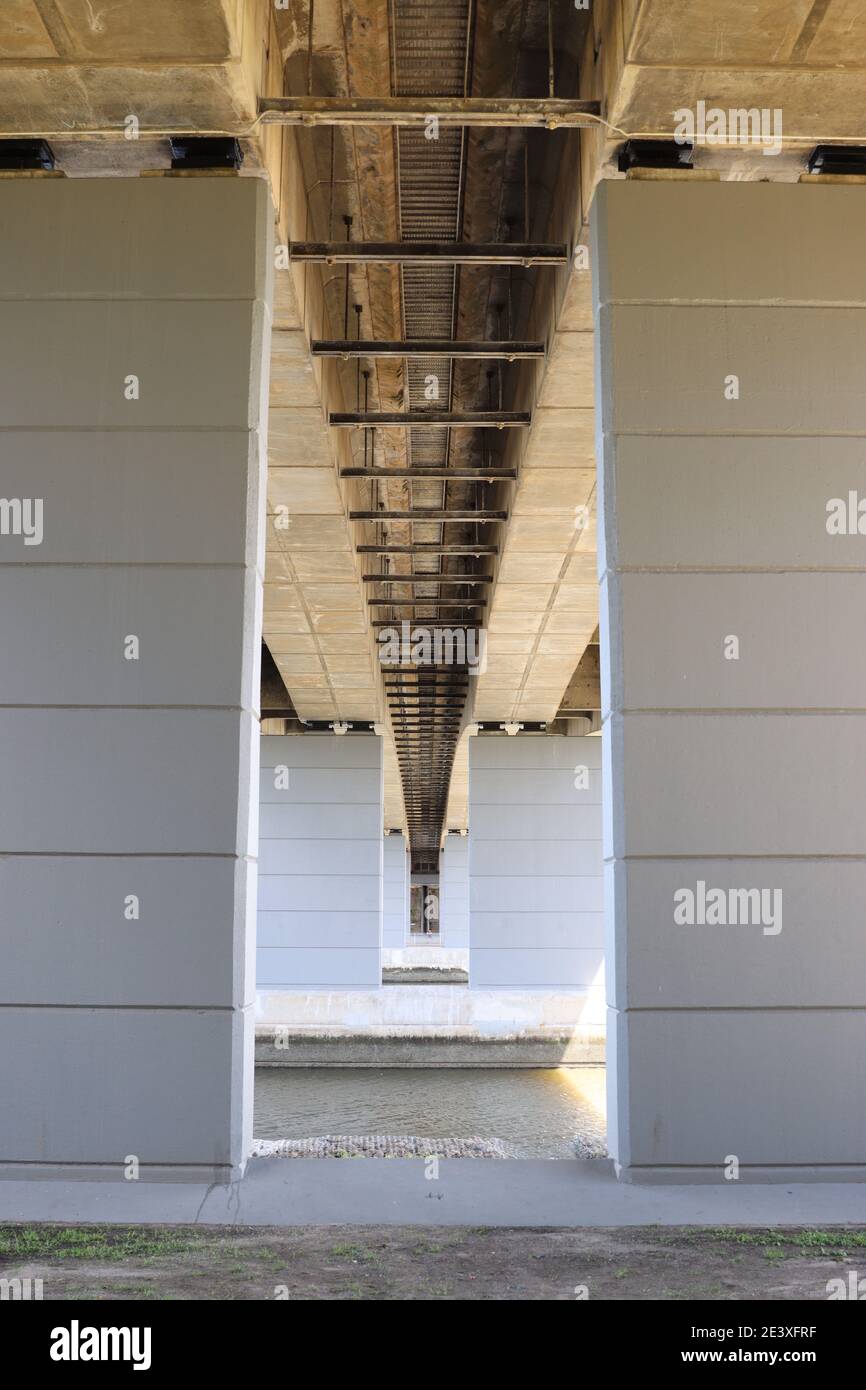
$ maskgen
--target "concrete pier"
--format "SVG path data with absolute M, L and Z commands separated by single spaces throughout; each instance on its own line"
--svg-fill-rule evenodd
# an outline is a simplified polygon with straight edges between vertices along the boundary
M 601 739 L 549 736 L 479 737 L 470 741 L 469 798 L 470 986 L 476 988 L 570 989 L 586 997 L 594 990 L 600 995 L 603 987 L 602 861 L 601 850 Z
M 261 741 L 261 848 L 258 926 L 258 987 L 267 990 L 378 988 L 381 984 L 383 885 L 383 783 L 382 742 L 378 736 L 319 735 L 265 736 Z
M 0 534 L 0 737 L 4 777 L 0 799 L 0 1094 L 0 1175 L 227 1179 L 243 1171 L 251 1134 L 253 955 L 265 453 L 262 433 L 263 357 L 269 321 L 272 207 L 263 181 L 203 178 L 192 180 L 0 180 L 0 218 L 7 252 L 1 260 L 0 416 L 3 496 L 39 505 L 40 531 Z
M 611 1150 L 624 1177 L 681 1181 L 738 1171 L 783 1179 L 866 1174 L 866 1083 L 860 1062 L 866 1033 L 861 910 L 866 887 L 861 782 L 852 772 L 866 750 L 866 662 L 851 629 L 866 593 L 863 537 L 829 525 L 835 499 L 866 493 L 866 405 L 858 368 L 866 338 L 866 274 L 855 227 L 866 208 L 866 190 L 857 186 L 627 182 L 601 185 L 595 204 L 597 330 L 600 342 L 602 653 L 605 730 L 605 833 Z

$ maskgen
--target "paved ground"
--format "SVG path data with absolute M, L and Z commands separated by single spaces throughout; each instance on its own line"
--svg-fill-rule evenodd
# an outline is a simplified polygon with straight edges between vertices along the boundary
M 241 1183 L 208 1186 L 200 1182 L 121 1181 L 121 1169 L 107 1170 L 104 1180 L 0 1180 L 0 1222 L 38 1222 L 285 1227 L 327 1226 L 464 1227 L 471 1225 L 575 1229 L 652 1226 L 825 1228 L 836 1226 L 866 1227 L 866 1182 L 749 1182 L 747 1172 L 739 1182 L 661 1186 L 617 1182 L 608 1163 L 577 1160 L 441 1159 L 435 1173 L 420 1159 L 378 1158 L 289 1160 L 278 1158 L 254 1158 Z
M 0 1277 L 42 1278 L 44 1299 L 172 1300 L 572 1300 L 579 1297 L 601 1300 L 827 1300 L 827 1281 L 866 1267 L 866 1230 L 709 1230 L 674 1228 L 554 1230 L 470 1227 L 307 1227 L 302 1229 L 225 1227 L 72 1227 L 0 1226 Z

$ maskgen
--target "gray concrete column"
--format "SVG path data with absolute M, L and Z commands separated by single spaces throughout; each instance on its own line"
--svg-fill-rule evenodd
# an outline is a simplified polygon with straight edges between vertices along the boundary
M 268 320 L 271 207 L 263 181 L 225 178 L 0 180 L 0 729 L 0 1176 L 226 1178 L 241 1171 L 249 1145 L 251 1105 L 256 757 L 265 451 L 261 435 L 264 341 Z
M 381 984 L 384 780 L 382 737 L 375 735 L 310 734 L 262 737 L 258 915 L 258 989 L 264 993 L 296 989 L 378 988 Z
M 603 958 L 601 819 L 601 741 L 598 737 L 519 736 L 477 737 L 469 740 L 469 837 L 470 987 L 588 991 L 599 982 Z
M 440 944 L 443 948 L 465 950 L 469 945 L 469 836 L 449 832 L 445 838 L 440 859 Z
M 866 592 L 866 412 L 866 273 L 860 232 L 866 213 L 866 188 L 847 186 L 627 181 L 602 184 L 595 204 L 594 237 L 599 358 L 602 620 L 608 940 L 611 1150 L 626 1177 L 660 1180 L 866 1176 L 866 982 L 862 923 L 866 889 L 866 668 L 861 631 Z
M 388 950 L 401 950 L 406 946 L 409 929 L 408 908 L 409 859 L 406 840 L 402 833 L 393 833 L 383 838 L 383 949 Z

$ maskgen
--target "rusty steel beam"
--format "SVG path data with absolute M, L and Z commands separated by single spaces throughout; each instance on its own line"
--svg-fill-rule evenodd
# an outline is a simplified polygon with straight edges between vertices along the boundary
M 416 705 L 401 706 L 397 710 L 392 704 L 391 709 L 391 718 L 400 723 L 407 719 L 443 719 L 447 716 L 451 719 L 456 716 L 458 720 L 463 712 L 463 700 L 449 705 L 439 705 L 434 701 L 427 703 L 422 701 Z
M 362 582 L 389 583 L 407 585 L 413 587 L 428 583 L 435 585 L 483 585 L 493 583 L 492 577 L 485 575 L 458 575 L 442 574 L 424 575 L 416 572 L 410 575 L 384 574 L 363 574 Z
M 454 688 L 443 686 L 420 691 L 416 688 L 385 688 L 389 699 L 403 705 L 423 704 L 425 708 L 458 706 L 466 700 L 467 688 Z
M 463 696 L 459 698 L 451 699 L 423 700 L 411 700 L 406 697 L 397 702 L 389 703 L 390 711 L 395 718 L 406 715 L 423 714 L 430 714 L 446 712 L 451 713 L 462 710 L 465 700 Z
M 406 722 L 415 722 L 419 719 L 431 721 L 452 719 L 456 717 L 459 721 L 461 714 L 460 703 L 455 704 L 410 706 L 405 709 L 396 710 L 392 708 L 390 712 L 395 726 L 403 727 Z
M 315 340 L 311 345 L 312 356 L 323 358 L 387 358 L 442 357 L 452 359 L 498 359 L 510 361 L 529 359 L 543 359 L 547 353 L 543 342 L 455 341 L 444 339 L 374 340 Z
M 488 601 L 485 597 L 462 600 L 449 600 L 437 598 L 409 598 L 405 599 L 372 597 L 367 599 L 368 607 L 383 606 L 414 609 L 425 608 L 472 608 L 486 606 Z
M 487 243 L 420 241 L 382 242 L 352 241 L 326 242 L 291 242 L 288 248 L 290 259 L 299 263 L 337 265 L 351 264 L 446 265 L 520 266 L 525 267 L 566 264 L 569 258 L 568 247 L 561 243 Z
M 475 632 L 480 631 L 477 623 L 466 623 L 463 618 L 455 623 L 449 623 L 444 619 L 433 618 L 429 622 L 417 623 L 416 627 L 423 627 L 426 632 Z M 400 621 L 399 617 L 378 617 L 370 620 L 370 627 L 396 627 Z M 417 664 L 419 670 L 431 670 L 435 663 L 421 662 Z M 410 663 L 405 670 L 414 670 Z
M 544 98 L 390 97 L 331 97 L 295 96 L 291 97 L 259 97 L 258 108 L 262 123 L 307 126 L 359 126 L 414 127 L 428 131 L 438 126 L 467 128 L 478 127 L 536 128 L 553 130 L 559 128 L 595 128 L 600 120 L 600 101 L 549 97 Z
M 516 480 L 518 471 L 514 468 L 506 468 L 459 466 L 443 466 L 439 468 L 433 467 L 407 468 L 369 468 L 347 467 L 340 470 L 341 478 L 396 479 L 413 479 L 420 480 L 431 479 L 484 481 L 488 482 L 500 480 Z
M 532 421 L 531 411 L 445 411 L 409 410 L 396 412 L 381 411 L 329 412 L 328 424 L 334 428 L 357 428 L 361 429 L 426 427 L 436 425 L 449 428 L 484 428 L 499 429 L 528 427 Z
M 500 548 L 496 545 L 453 545 L 433 542 L 407 545 L 358 545 L 355 550 L 360 554 L 371 554 L 384 555 L 397 554 L 412 555 L 420 553 L 445 556 L 451 555 L 476 556 L 497 555 Z
M 406 510 L 358 511 L 350 511 L 349 520 L 389 520 L 430 521 L 469 521 L 486 523 L 508 520 L 508 511 L 490 510 L 454 510 L 435 508 L 411 508 Z
M 418 554 L 441 556 L 457 556 L 461 558 L 477 558 L 499 554 L 499 547 L 495 545 L 450 545 L 446 543 L 418 543 L 404 546 L 362 545 L 356 546 L 356 551 L 361 554 L 387 555 L 396 554 L 411 556 Z
M 414 704 L 396 709 L 392 706 L 390 710 L 393 721 L 401 723 L 407 719 L 413 720 L 420 717 L 433 719 L 460 716 L 462 701 L 443 704 Z

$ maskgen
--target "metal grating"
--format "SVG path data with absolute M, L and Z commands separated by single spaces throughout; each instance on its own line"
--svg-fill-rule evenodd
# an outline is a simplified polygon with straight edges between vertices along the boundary
M 397 742 L 411 844 L 412 866 L 414 872 L 437 871 L 439 846 L 457 740 L 457 726 L 466 702 L 465 672 L 439 667 L 435 673 L 423 670 L 408 678 L 415 700 L 407 707 L 404 690 L 389 688 L 389 705 Z M 392 51 L 394 95 L 411 97 L 467 95 L 473 0 L 392 0 Z M 460 240 L 466 135 L 463 129 L 440 129 L 438 139 L 427 139 L 422 131 L 400 128 L 397 133 L 398 188 L 401 241 Z M 456 266 L 402 266 L 403 331 L 405 339 L 454 338 L 458 279 Z M 406 406 L 414 410 L 452 408 L 453 363 L 447 358 L 406 359 Z M 445 428 L 417 426 L 407 432 L 407 461 L 414 467 L 447 465 L 451 435 Z M 445 506 L 447 483 L 409 482 L 410 505 Z M 413 541 L 442 542 L 447 524 L 413 526 Z M 437 608 L 401 609 L 398 601 L 392 610 L 395 620 L 412 616 L 417 622 L 436 621 Z M 442 573 L 442 557 L 418 556 L 414 562 L 415 573 Z M 415 601 L 440 596 L 435 583 L 415 589 Z M 438 400 L 429 401 L 425 392 L 431 375 L 439 380 Z

